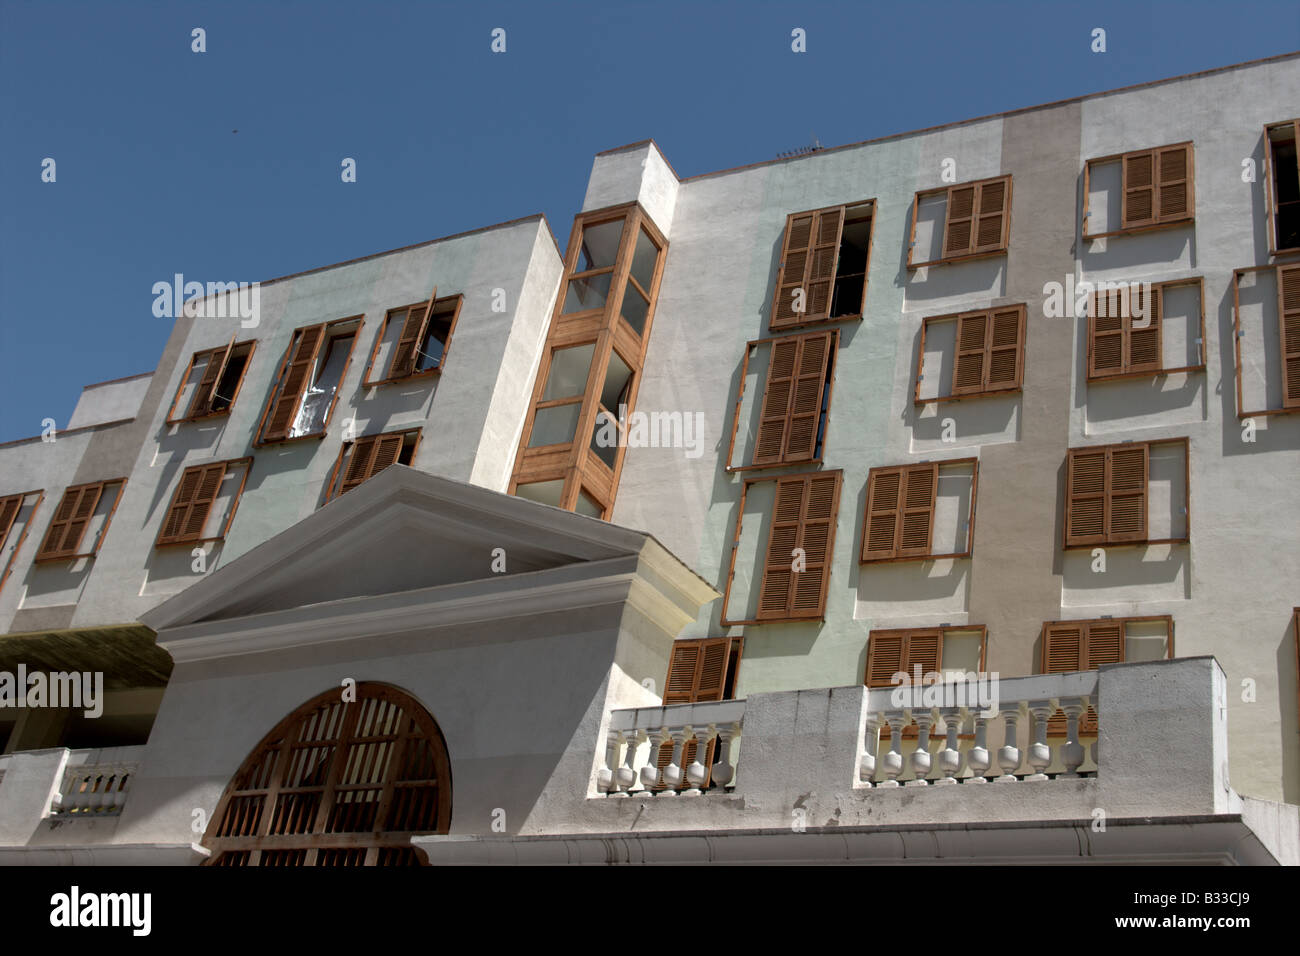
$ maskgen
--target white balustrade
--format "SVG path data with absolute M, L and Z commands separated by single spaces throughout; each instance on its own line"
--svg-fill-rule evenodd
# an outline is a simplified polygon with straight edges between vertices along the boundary
M 97 816 L 109 816 L 119 814 L 125 802 L 131 779 L 137 770 L 137 765 L 132 763 L 105 764 L 69 766 L 65 771 L 61 788 L 51 801 L 51 812 L 56 815 Z
M 597 773 L 597 789 L 611 798 L 700 796 L 708 789 L 716 791 L 729 785 L 735 776 L 735 746 L 741 735 L 745 705 L 744 699 L 644 708 L 616 710 L 611 713 L 603 763 Z M 664 745 L 671 745 L 671 760 L 661 771 L 657 761 Z M 711 743 L 714 747 L 714 761 L 711 767 L 705 765 Z M 691 761 L 686 763 L 689 743 L 694 743 L 695 753 Z

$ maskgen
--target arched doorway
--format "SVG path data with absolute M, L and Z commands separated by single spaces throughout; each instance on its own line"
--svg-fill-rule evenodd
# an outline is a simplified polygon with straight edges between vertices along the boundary
M 365 682 L 355 685 L 355 701 L 344 702 L 342 689 L 329 690 L 304 704 L 277 724 L 244 762 L 221 797 L 202 843 L 212 851 L 208 866 L 422 866 L 423 858 L 410 844 L 411 835 L 448 832 L 451 812 L 451 774 L 445 743 L 434 718 L 411 695 L 384 683 Z

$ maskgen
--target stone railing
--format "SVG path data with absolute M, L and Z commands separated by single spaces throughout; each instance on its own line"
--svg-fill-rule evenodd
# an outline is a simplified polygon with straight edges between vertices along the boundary
M 1098 709 L 1098 672 L 1086 671 L 1045 676 L 1016 693 L 1013 688 L 1024 681 L 1005 682 L 1011 698 L 1001 695 L 999 682 L 986 685 L 984 694 L 969 704 L 959 703 L 956 691 L 968 685 L 947 685 L 947 701 L 942 700 L 943 685 L 868 690 L 863 733 L 864 750 L 859 759 L 858 779 L 861 786 L 883 788 L 954 784 L 1010 783 L 1076 777 L 1098 771 L 1095 736 L 1088 748 L 1081 742 L 1080 725 L 1089 708 Z M 1049 722 L 1060 710 L 1064 715 L 1064 736 L 1049 736 Z M 1021 725 L 1027 727 L 1027 746 L 1021 748 Z
M 734 779 L 737 743 L 741 735 L 745 709 L 744 699 L 612 711 L 606 743 L 605 762 L 597 772 L 597 789 L 611 797 L 652 797 L 699 796 L 707 788 L 725 789 Z M 672 759 L 660 770 L 657 758 L 666 744 L 672 747 Z M 705 766 L 710 744 L 715 744 L 712 766 Z M 686 763 L 690 742 L 695 743 L 693 759 Z
M 59 790 L 51 797 L 50 814 L 56 816 L 111 816 L 120 814 L 129 791 L 131 780 L 138 768 L 138 753 L 141 748 L 129 747 L 106 750 L 69 751 Z

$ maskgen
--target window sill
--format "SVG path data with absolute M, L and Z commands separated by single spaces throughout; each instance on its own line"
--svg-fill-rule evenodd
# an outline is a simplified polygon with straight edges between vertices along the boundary
M 967 399 L 978 399 L 1023 394 L 1023 385 L 1018 385 L 1013 388 L 1009 388 L 942 396 L 936 396 L 928 398 L 915 398 L 913 404 L 917 407 L 933 404 L 960 402 Z
M 418 381 L 439 376 L 442 370 L 442 364 L 433 368 L 403 376 L 361 383 L 363 388 L 367 388 Z
M 1127 236 L 1190 226 L 1194 226 L 1196 217 L 1192 216 L 1165 222 L 1146 224 L 1117 229 L 1095 234 L 1081 233 L 1081 240 L 1090 241 L 1120 236 Z
M 313 439 L 320 440 L 326 438 L 326 430 L 303 435 L 270 440 L 260 439 L 253 443 L 254 447 L 264 447 L 289 444 Z
M 1188 535 L 1180 538 L 1121 540 L 1099 540 L 1085 543 L 1067 544 L 1062 546 L 1065 551 L 1090 549 L 1100 547 L 1104 548 L 1113 547 L 1143 547 L 1168 544 L 1187 544 L 1191 541 Z
M 174 540 L 155 543 L 155 550 L 161 550 L 170 548 L 191 547 L 198 545 L 213 543 L 219 543 L 224 541 L 224 536 L 220 537 L 199 538 L 182 540 Z
M 948 559 L 956 559 L 971 558 L 973 548 L 962 552 L 939 554 L 930 554 L 884 558 L 859 558 L 859 564 L 863 566 L 868 565 L 903 563 L 921 561 L 934 561 Z
M 1006 247 L 992 251 L 968 254 L 960 256 L 945 257 L 935 260 L 917 263 L 908 262 L 907 269 L 911 271 L 924 267 L 985 259 L 1009 255 Z
M 96 557 L 97 552 L 84 553 L 67 555 L 53 555 L 42 557 L 37 557 L 33 559 L 33 564 L 41 564 L 62 562 L 75 561 L 84 558 L 92 558 Z
M 1206 368 L 1205 364 L 1198 365 L 1142 371 L 1120 373 L 1094 376 L 1089 375 L 1086 380 L 1090 384 L 1095 383 L 1143 378 L 1153 378 L 1178 373 L 1204 372 Z
M 206 421 L 211 419 L 229 417 L 230 413 L 230 407 L 221 411 L 209 413 L 205 415 L 165 420 L 165 424 L 169 426 L 181 424 Z
M 793 322 L 777 323 L 770 321 L 768 326 L 770 331 L 775 334 L 784 334 L 791 330 L 846 322 L 861 321 L 864 317 L 863 313 L 835 316 Z

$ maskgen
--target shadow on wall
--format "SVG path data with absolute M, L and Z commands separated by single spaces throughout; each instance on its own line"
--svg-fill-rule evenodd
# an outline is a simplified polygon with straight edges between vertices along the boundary
M 1279 731 L 1281 736 L 1282 771 L 1283 801 L 1292 804 L 1300 803 L 1300 749 L 1296 745 L 1296 727 L 1300 717 L 1300 643 L 1295 632 L 1294 615 L 1292 615 L 1293 623 L 1284 629 L 1278 645 L 1276 657 L 1277 668 L 1280 678 L 1278 687 L 1280 711 Z
M 1119 273 L 1130 272 L 1142 274 L 1162 268 L 1195 269 L 1197 260 L 1195 231 L 1191 224 L 1162 230 L 1082 241 L 1081 267 L 1086 277 L 1094 273 Z M 1115 280 L 1121 276 L 1107 276 Z

